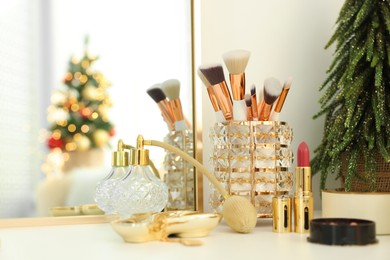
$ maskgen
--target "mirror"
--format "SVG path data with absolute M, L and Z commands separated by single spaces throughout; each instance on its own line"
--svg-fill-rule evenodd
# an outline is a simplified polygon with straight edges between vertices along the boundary
M 67 192 L 74 192 L 65 198 L 55 194 L 62 186 L 42 187 L 46 177 L 41 168 L 42 164 L 47 160 L 46 155 L 48 151 L 45 141 L 42 137 L 42 129 L 48 129 L 47 112 L 53 90 L 63 87 L 62 81 L 68 69 L 68 63 L 72 56 L 82 57 L 84 49 L 84 36 L 89 35 L 89 54 L 99 56 L 98 60 L 93 64 L 93 68 L 102 73 L 111 84 L 107 91 L 113 105 L 109 113 L 110 121 L 114 124 L 116 135 L 110 140 L 113 150 L 119 137 L 134 145 L 138 134 L 142 134 L 145 138 L 161 140 L 168 134 L 168 129 L 155 102 L 146 93 L 146 88 L 174 77 L 181 81 L 180 96 L 185 116 L 192 122 L 193 106 L 193 52 L 192 21 L 193 1 L 171 0 L 151 0 L 131 2 L 116 0 L 71 0 L 67 1 L 53 0 L 6 0 L 0 11 L 0 50 L 0 76 L 2 80 L 0 102 L 0 116 L 2 123 L 0 139 L 0 218 L 21 218 L 43 216 L 37 210 L 37 200 L 48 199 L 64 199 L 66 205 L 82 204 L 84 199 L 68 198 L 84 192 L 92 193 L 95 185 L 93 181 L 104 177 L 110 170 L 111 148 L 106 149 L 99 173 L 92 170 L 79 171 L 70 181 L 79 183 L 69 187 Z M 151 148 L 151 156 L 157 167 L 161 167 L 164 154 L 164 150 Z

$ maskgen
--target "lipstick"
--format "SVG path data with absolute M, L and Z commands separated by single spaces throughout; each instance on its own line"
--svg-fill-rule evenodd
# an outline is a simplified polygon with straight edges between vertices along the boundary
M 301 142 L 298 147 L 297 155 L 298 159 L 296 170 L 296 183 L 294 201 L 294 232 L 301 233 L 309 233 L 310 229 L 310 220 L 313 219 L 314 211 L 314 205 L 312 193 L 311 177 L 310 156 L 309 148 L 305 142 Z

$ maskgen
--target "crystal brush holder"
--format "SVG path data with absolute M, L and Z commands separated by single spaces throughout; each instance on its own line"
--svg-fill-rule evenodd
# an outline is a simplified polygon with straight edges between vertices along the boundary
M 168 187 L 168 199 L 167 210 L 195 210 L 195 188 L 194 168 L 187 162 L 178 155 L 167 150 L 164 161 L 165 173 L 164 180 Z M 171 131 L 164 139 L 165 143 L 169 144 L 179 149 L 193 157 L 193 136 L 191 130 L 183 130 L 181 131 Z
M 248 198 L 256 208 L 258 217 L 263 218 L 268 218 L 272 217 L 272 199 L 274 196 L 289 195 L 293 186 L 292 174 L 288 168 L 292 166 L 293 158 L 293 153 L 289 146 L 292 140 L 292 130 L 286 122 L 272 121 L 231 121 L 223 123 L 216 123 L 210 130 L 210 138 L 213 149 L 211 157 L 215 177 L 229 193 L 231 195 L 239 195 Z M 219 192 L 212 187 L 210 202 L 212 208 L 218 212 L 222 209 L 223 198 Z

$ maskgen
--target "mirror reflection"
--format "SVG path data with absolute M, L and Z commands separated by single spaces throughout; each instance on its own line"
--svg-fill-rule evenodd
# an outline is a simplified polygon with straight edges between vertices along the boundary
M 137 135 L 142 134 L 145 138 L 161 140 L 170 132 L 157 105 L 145 91 L 153 85 L 175 77 L 181 82 L 180 95 L 184 115 L 191 124 L 192 119 L 191 88 L 191 48 L 190 1 L 170 0 L 163 1 L 153 0 L 130 2 L 115 0 L 106 1 L 78 0 L 61 1 L 57 0 L 4 0 L 0 12 L 0 113 L 1 123 L 0 146 L 0 218 L 45 216 L 49 214 L 48 208 L 56 206 L 70 206 L 93 203 L 96 182 L 106 176 L 111 168 L 111 153 L 120 137 L 130 144 L 135 145 Z M 90 119 L 86 124 L 73 123 L 80 135 L 76 140 L 65 140 L 65 133 L 61 127 L 53 127 L 53 122 L 59 122 L 70 132 L 71 112 L 77 112 L 82 117 Z M 79 84 L 83 84 L 84 70 L 90 69 L 91 76 L 97 75 L 96 88 L 77 93 L 73 103 L 65 104 L 69 94 L 77 92 Z M 151 149 L 151 158 L 160 170 L 165 155 L 163 149 Z M 97 106 L 81 105 L 77 97 L 83 96 Z M 82 64 L 86 48 L 90 59 L 98 60 Z M 98 117 L 103 126 L 100 132 L 96 130 Z M 89 40 L 88 46 L 84 42 L 87 35 Z

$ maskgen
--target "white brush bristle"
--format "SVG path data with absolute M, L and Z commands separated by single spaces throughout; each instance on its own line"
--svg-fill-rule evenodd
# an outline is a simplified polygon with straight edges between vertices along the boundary
M 199 77 L 205 86 L 207 87 L 211 86 L 210 82 L 209 82 L 199 68 L 198 67 L 197 73 Z
M 166 96 L 171 100 L 176 99 L 180 97 L 180 81 L 176 79 L 170 79 L 165 81 L 161 84 L 161 88 Z
M 264 82 L 264 92 L 271 96 L 275 96 L 277 97 L 280 93 L 282 89 L 282 87 L 279 81 L 275 78 L 267 78 Z
M 284 84 L 283 88 L 285 88 L 289 89 L 291 87 L 293 78 L 291 77 L 292 76 L 288 77 Z
M 234 50 L 223 54 L 223 58 L 226 66 L 230 74 L 237 74 L 244 73 L 250 56 L 250 52 L 245 50 Z

